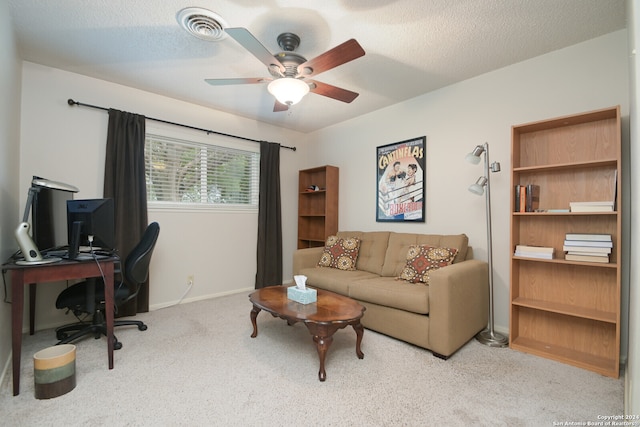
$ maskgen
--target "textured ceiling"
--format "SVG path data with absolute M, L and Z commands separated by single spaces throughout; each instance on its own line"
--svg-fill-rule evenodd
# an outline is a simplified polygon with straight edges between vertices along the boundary
M 25 60 L 137 88 L 295 130 L 309 132 L 376 110 L 490 71 L 621 29 L 626 27 L 624 0 L 329 0 L 318 2 L 287 0 L 194 0 L 8 0 L 21 57 Z M 189 34 L 177 24 L 176 13 L 186 7 L 200 7 L 214 11 L 223 17 L 230 27 L 246 27 L 272 54 L 280 51 L 275 38 L 282 32 L 293 32 L 302 39 L 296 52 L 310 59 L 354 37 L 366 51 L 365 56 L 316 76 L 316 80 L 360 93 L 350 105 L 311 93 L 287 112 L 273 112 L 274 101 L 265 84 L 212 86 L 204 82 L 205 78 L 270 77 L 266 67 L 230 37 L 218 42 L 204 41 Z

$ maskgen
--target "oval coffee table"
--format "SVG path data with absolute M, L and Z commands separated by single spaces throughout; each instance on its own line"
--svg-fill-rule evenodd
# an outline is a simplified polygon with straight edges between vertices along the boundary
M 258 313 L 262 310 L 270 313 L 275 317 L 279 317 L 286 320 L 289 325 L 299 322 L 304 322 L 315 342 L 320 361 L 319 381 L 326 381 L 325 358 L 327 351 L 333 340 L 332 336 L 337 330 L 351 325 L 356 333 L 356 354 L 361 360 L 364 356 L 360 348 L 364 330 L 360 321 L 366 308 L 353 299 L 331 292 L 318 289 L 316 303 L 304 304 L 288 299 L 286 286 L 269 286 L 255 291 L 249 295 L 250 300 L 253 305 L 250 315 L 253 328 L 252 339 L 258 335 L 256 320 Z

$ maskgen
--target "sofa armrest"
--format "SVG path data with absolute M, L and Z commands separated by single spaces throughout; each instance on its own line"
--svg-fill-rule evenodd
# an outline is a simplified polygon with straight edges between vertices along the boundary
M 293 274 L 297 276 L 302 269 L 307 268 L 315 267 L 318 263 L 324 250 L 324 247 L 317 247 L 311 248 L 299 249 L 294 251 L 293 258 Z
M 429 345 L 432 351 L 444 356 L 449 356 L 469 340 L 478 332 L 486 327 L 488 323 L 489 290 L 488 281 L 488 263 L 478 260 L 467 260 L 437 270 L 430 273 L 429 295 L 429 304 L 430 308 Z

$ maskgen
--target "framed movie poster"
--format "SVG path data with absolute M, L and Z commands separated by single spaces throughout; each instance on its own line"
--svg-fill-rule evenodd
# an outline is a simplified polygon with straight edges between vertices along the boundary
M 379 147 L 377 147 L 377 205 L 376 222 L 403 222 L 407 221 L 418 222 L 425 222 L 425 182 L 426 136 L 412 139 Z

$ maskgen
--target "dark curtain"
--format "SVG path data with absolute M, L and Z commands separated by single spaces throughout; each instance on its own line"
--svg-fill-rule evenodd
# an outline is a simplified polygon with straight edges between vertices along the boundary
M 115 235 L 116 248 L 123 262 L 134 246 L 140 241 L 148 223 L 145 172 L 144 150 L 145 138 L 145 117 L 141 115 L 110 109 L 106 150 L 104 186 L 104 198 L 114 198 L 115 214 Z M 118 310 L 117 316 L 129 316 L 148 311 L 149 301 L 149 286 L 146 282 L 142 287 L 137 297 Z M 135 284 L 126 284 L 132 288 Z
M 282 235 L 280 181 L 280 144 L 261 141 L 260 146 L 260 178 L 259 201 L 257 256 L 257 271 L 255 283 L 256 290 L 267 286 L 282 284 Z

